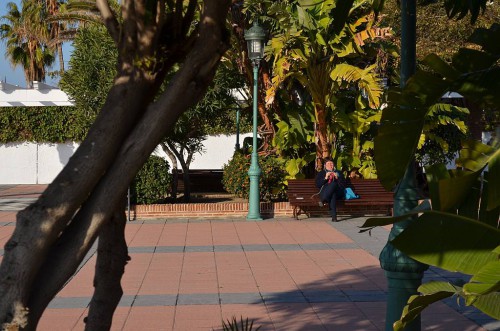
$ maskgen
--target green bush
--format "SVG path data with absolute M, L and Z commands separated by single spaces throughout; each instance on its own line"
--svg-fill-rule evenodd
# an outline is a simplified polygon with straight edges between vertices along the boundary
M 41 142 L 60 143 L 70 141 L 82 141 L 87 133 L 90 126 L 94 118 L 81 112 L 75 107 L 2 107 L 0 110 L 0 143 L 19 142 L 27 141 L 34 142 Z
M 259 165 L 262 171 L 259 183 L 261 201 L 271 201 L 282 200 L 286 198 L 286 193 L 283 182 L 285 181 L 286 174 L 284 162 L 272 156 L 266 156 L 264 157 L 259 157 Z M 249 194 L 249 181 L 248 172 L 251 162 L 250 157 L 239 152 L 235 152 L 232 159 L 223 167 L 223 184 L 226 191 L 243 198 L 248 198 Z
M 169 165 L 167 161 L 160 157 L 152 155 L 137 174 L 131 185 L 131 202 L 134 204 L 151 204 L 158 203 L 167 198 L 170 192 L 172 177 L 169 171 Z

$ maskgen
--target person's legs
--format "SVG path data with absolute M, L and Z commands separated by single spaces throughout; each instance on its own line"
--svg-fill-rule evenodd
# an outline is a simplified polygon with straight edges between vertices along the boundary
M 331 199 L 331 198 L 334 194 L 334 186 L 331 184 L 327 184 L 323 186 L 320 193 L 320 197 L 322 202 L 329 203 Z
M 330 208 L 330 214 L 332 218 L 332 222 L 337 222 L 336 207 L 336 201 L 337 199 L 336 194 L 332 194 L 329 204 Z
M 325 201 L 329 203 L 330 210 L 330 214 L 332 218 L 332 221 L 336 222 L 337 221 L 336 210 L 336 200 L 342 197 L 339 195 L 340 188 L 337 182 L 334 182 L 330 184 L 325 186 L 322 191 L 321 194 L 322 201 Z

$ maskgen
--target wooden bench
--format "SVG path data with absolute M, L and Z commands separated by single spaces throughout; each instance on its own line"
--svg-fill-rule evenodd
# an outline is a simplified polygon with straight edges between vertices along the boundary
M 393 192 L 386 191 L 378 179 L 352 179 L 348 185 L 354 192 L 360 196 L 360 199 L 344 200 L 337 200 L 337 209 L 340 210 L 347 206 L 380 206 L 387 207 L 387 215 L 391 215 L 394 201 Z M 321 207 L 319 195 L 319 190 L 315 185 L 315 179 L 292 179 L 288 181 L 288 199 L 291 206 L 293 206 L 293 215 L 296 220 L 301 212 L 305 212 L 304 207 Z M 324 204 L 323 208 L 328 208 L 328 204 Z

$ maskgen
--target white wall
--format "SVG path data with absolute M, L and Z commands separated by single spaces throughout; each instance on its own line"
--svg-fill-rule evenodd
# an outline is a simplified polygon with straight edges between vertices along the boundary
M 223 165 L 231 159 L 235 150 L 236 140 L 236 135 L 220 135 L 218 136 L 210 136 L 203 142 L 204 148 L 202 154 L 195 154 L 194 159 L 189 168 L 192 169 L 222 169 Z M 155 154 L 164 158 L 171 162 L 169 159 L 159 146 L 155 152 Z M 243 139 L 246 137 L 252 137 L 252 133 L 247 133 L 245 134 L 240 134 L 239 142 L 241 148 L 243 145 Z M 180 170 L 180 165 L 178 162 L 178 167 Z
M 76 143 L 56 144 L 15 143 L 0 144 L 0 184 L 47 184 L 51 182 L 62 169 L 78 146 Z
M 30 184 L 37 183 L 37 145 L 30 143 L 9 143 L 9 144 L 0 144 L 0 184 Z
M 79 146 L 77 143 L 55 144 L 15 143 L 0 144 L 0 184 L 47 184 L 51 182 L 62 169 Z M 222 169 L 222 167 L 232 156 L 234 152 L 236 141 L 236 135 L 226 136 L 222 135 L 208 138 L 204 143 L 204 150 L 203 154 L 196 154 L 190 169 Z M 251 134 L 240 135 L 240 146 L 242 146 L 244 137 L 251 137 Z M 161 150 L 161 148 L 157 148 L 157 154 L 165 158 L 170 161 Z

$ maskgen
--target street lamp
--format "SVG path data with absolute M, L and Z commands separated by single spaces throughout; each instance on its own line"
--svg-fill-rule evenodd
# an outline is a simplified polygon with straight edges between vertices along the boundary
M 258 83 L 258 73 L 260 61 L 263 57 L 264 53 L 264 47 L 265 33 L 264 29 L 259 26 L 257 21 L 255 21 L 252 27 L 245 32 L 245 39 L 247 42 L 248 52 L 248 56 L 252 63 L 253 69 L 253 145 L 251 159 L 251 164 L 248 173 L 250 181 L 249 206 L 247 220 L 262 220 L 260 213 L 259 179 L 261 172 L 258 162 L 257 145 L 257 105 Z

